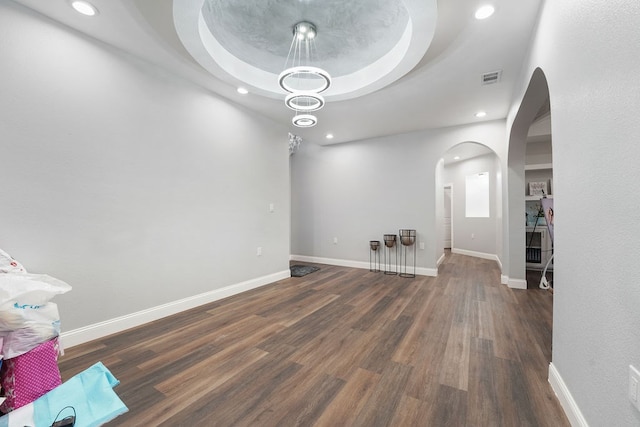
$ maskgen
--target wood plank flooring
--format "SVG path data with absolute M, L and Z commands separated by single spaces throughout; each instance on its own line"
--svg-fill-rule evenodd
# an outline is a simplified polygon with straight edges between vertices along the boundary
M 59 362 L 64 381 L 100 359 L 122 383 L 115 390 L 131 410 L 108 425 L 141 426 L 261 426 L 570 426 L 546 379 L 551 355 L 552 293 L 538 289 L 512 290 L 499 283 L 499 270 L 494 262 L 449 253 L 439 270 L 438 277 L 403 278 L 357 269 L 323 265 L 319 271 L 300 278 L 288 279 L 172 316 L 116 335 L 68 349 Z

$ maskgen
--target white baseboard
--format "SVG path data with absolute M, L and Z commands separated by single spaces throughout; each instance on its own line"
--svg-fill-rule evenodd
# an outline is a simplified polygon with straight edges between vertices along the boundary
M 438 271 L 437 273 L 437 268 L 427 268 L 417 267 L 416 270 L 416 274 L 419 275 L 424 276 L 437 277 Z M 409 271 L 410 273 L 410 268 Z
M 253 289 L 290 277 L 290 269 L 280 272 L 235 284 L 218 289 L 151 308 L 90 325 L 62 333 L 60 338 L 64 349 L 68 348 L 116 333 L 171 315 L 205 304 Z
M 336 259 L 316 257 L 299 255 L 291 255 L 289 260 L 296 261 L 341 266 L 355 268 L 365 269 L 369 270 L 370 266 L 368 262 Z M 437 268 L 428 268 L 416 267 L 416 275 L 436 277 L 437 275 Z M 409 268 L 409 273 L 412 273 L 412 268 Z
M 512 279 L 507 277 L 507 283 L 506 283 L 509 288 L 516 289 L 527 289 L 527 281 L 523 279 Z
M 451 249 L 452 253 L 469 256 L 485 259 L 492 260 L 497 262 L 500 263 L 498 256 L 495 254 L 486 253 L 462 249 L 454 248 Z
M 311 256 L 295 255 L 290 255 L 290 260 L 295 261 L 323 264 L 340 266 L 363 269 L 369 269 L 370 267 L 369 263 L 365 262 L 349 260 L 336 259 L 316 257 Z
M 496 261 L 502 270 L 502 264 L 499 258 L 496 254 L 492 254 L 461 249 L 452 248 L 452 253 L 469 256 Z M 526 280 L 520 279 L 512 279 L 505 275 L 501 275 L 501 284 L 507 285 L 509 288 L 518 289 L 527 289 L 527 284 Z
M 505 275 L 501 275 L 500 280 L 501 278 L 501 284 L 506 285 L 510 288 L 515 289 L 527 289 L 527 281 L 522 279 L 511 279 L 509 276 Z
M 443 253 L 438 260 L 436 264 L 439 267 L 444 260 L 445 260 L 445 254 Z
M 572 427 L 589 427 L 577 404 L 573 398 L 570 392 L 556 368 L 554 364 L 550 362 L 548 380 L 558 399 Z

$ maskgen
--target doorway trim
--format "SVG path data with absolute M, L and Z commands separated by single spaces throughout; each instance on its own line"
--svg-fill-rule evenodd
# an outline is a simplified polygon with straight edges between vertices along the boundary
M 450 207 L 449 205 L 451 215 L 450 222 L 451 222 L 450 227 L 450 234 L 449 239 L 450 237 L 451 246 L 449 249 L 453 250 L 455 246 L 454 239 L 454 187 L 453 183 L 446 183 L 443 187 L 444 190 L 449 189 L 450 191 Z

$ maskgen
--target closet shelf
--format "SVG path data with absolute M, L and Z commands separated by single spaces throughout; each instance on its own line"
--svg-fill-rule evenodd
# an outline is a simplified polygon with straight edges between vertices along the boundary
M 525 165 L 525 171 L 530 170 L 545 170 L 549 169 L 549 170 L 553 168 L 551 163 L 547 163 L 543 164 L 535 164 Z
M 532 196 L 528 195 L 525 196 L 525 201 L 539 201 L 542 197 L 543 196 L 536 195 Z M 549 194 L 548 193 L 547 198 L 552 199 L 553 199 L 553 195 Z

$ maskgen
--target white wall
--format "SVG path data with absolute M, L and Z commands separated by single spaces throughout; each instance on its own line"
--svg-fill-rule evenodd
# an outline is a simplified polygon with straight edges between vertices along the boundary
M 502 208 L 497 203 L 497 181 L 500 168 L 499 160 L 495 154 L 489 154 L 458 162 L 447 165 L 444 169 L 444 183 L 453 183 L 453 211 L 452 215 L 454 240 L 453 252 L 472 254 L 482 256 L 491 255 L 496 256 L 498 251 L 496 243 L 497 224 L 496 217 Z M 465 182 L 466 176 L 476 174 L 489 171 L 489 192 L 490 218 L 467 218 L 465 212 L 465 197 L 466 193 Z
M 445 184 L 444 177 L 444 158 L 442 158 L 436 163 L 435 178 L 435 189 L 434 193 L 435 201 L 435 232 L 434 241 L 436 262 L 442 262 L 444 259 L 444 235 L 445 231 L 444 220 L 445 211 L 444 188 Z
M 441 231 L 437 226 L 435 203 L 442 203 L 442 189 L 436 197 L 436 166 L 445 151 L 462 142 L 476 141 L 488 146 L 500 153 L 504 153 L 506 144 L 503 120 L 473 125 L 439 129 L 323 147 L 306 142 L 292 158 L 292 254 L 313 257 L 364 262 L 368 263 L 369 257 L 368 240 L 382 240 L 384 233 L 397 233 L 399 228 L 416 228 L 419 241 L 425 242 L 425 250 L 418 250 L 418 267 L 435 271 L 437 261 L 442 251 L 442 239 L 438 237 Z M 338 245 L 333 244 L 333 237 L 338 237 Z
M 290 202 L 287 129 L 261 118 L 161 70 L 55 24 L 7 1 L 0 3 L 0 146 L 1 210 L 0 245 L 33 272 L 46 273 L 71 283 L 74 291 L 57 298 L 64 330 L 74 329 L 257 278 L 288 271 Z M 276 212 L 268 213 L 269 203 L 275 203 Z M 263 256 L 256 257 L 256 247 L 263 247 Z
M 526 165 L 543 164 L 551 164 L 553 159 L 552 158 L 552 144 L 551 139 L 547 141 L 533 142 L 529 142 L 526 144 L 525 161 Z
M 640 265 L 637 258 L 640 253 L 640 192 L 637 185 L 640 125 L 638 102 L 640 98 L 640 2 L 613 0 L 606 2 L 566 0 L 544 2 L 539 24 L 521 80 L 521 88 L 508 119 L 509 126 L 514 122 L 523 94 L 536 67 L 542 68 L 549 85 L 553 142 L 555 229 L 553 364 L 587 423 L 593 426 L 636 426 L 640 424 L 640 413 L 632 407 L 627 397 L 629 364 L 640 366 Z

